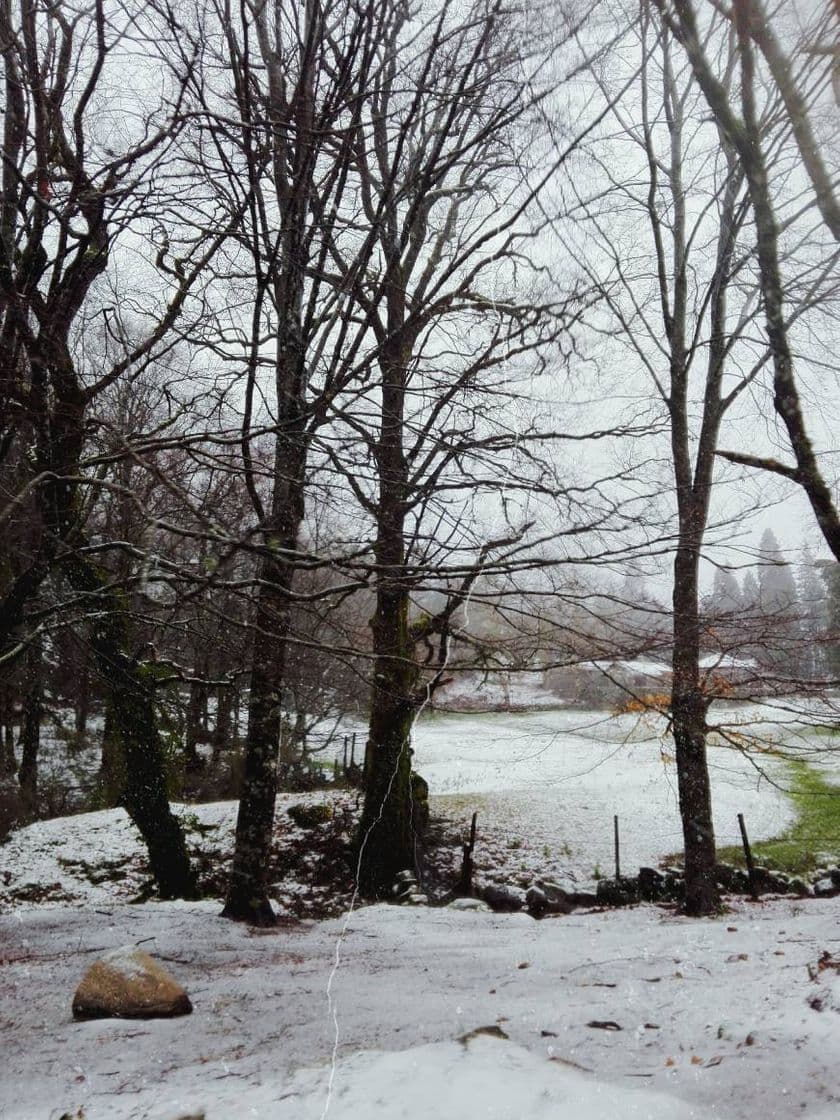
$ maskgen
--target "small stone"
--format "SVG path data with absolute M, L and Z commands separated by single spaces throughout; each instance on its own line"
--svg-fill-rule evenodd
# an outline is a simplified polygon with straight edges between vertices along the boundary
M 805 897 L 812 895 L 813 891 L 811 885 L 802 878 L 798 877 L 792 877 L 789 884 L 790 888 L 790 892 Z
M 831 878 L 825 877 L 818 880 L 813 884 L 814 894 L 818 897 L 830 897 L 837 893 L 837 889 L 834 884 Z
M 85 1019 L 111 1017 L 130 1018 L 147 1018 L 170 1017 L 191 1013 L 192 1006 L 186 992 L 168 972 L 146 952 L 134 946 L 128 946 L 111 951 L 92 964 L 85 974 L 74 995 L 72 1009 L 75 1019 Z
M 447 909 L 459 911 L 483 912 L 492 913 L 491 909 L 483 900 L 474 898 L 457 898 L 447 905 Z

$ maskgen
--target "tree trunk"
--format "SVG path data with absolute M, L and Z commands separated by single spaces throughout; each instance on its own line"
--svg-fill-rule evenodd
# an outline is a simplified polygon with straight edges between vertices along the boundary
M 415 699 L 416 668 L 408 621 L 409 596 L 405 590 L 383 588 L 377 592 L 377 607 L 373 622 L 374 648 L 376 652 L 368 745 L 366 750 L 364 778 L 365 799 L 358 840 L 358 883 L 360 892 L 366 897 L 389 898 L 398 871 L 415 868 L 416 858 L 412 816 L 410 735 L 416 713 Z
M 694 545 L 680 543 L 674 562 L 673 623 L 674 641 L 671 708 L 672 732 L 675 744 L 680 806 L 685 852 L 686 913 L 695 917 L 715 913 L 720 901 L 715 875 L 716 854 L 709 778 L 706 757 L 706 717 L 708 702 L 701 689 L 699 663 L 698 552 Z M 682 525 L 681 536 L 692 530 Z
M 192 680 L 189 686 L 189 695 L 186 714 L 184 741 L 184 762 L 187 773 L 195 773 L 201 769 L 202 761 L 197 749 L 197 745 L 202 736 L 202 717 L 205 709 L 204 686 Z M 197 665 L 195 671 L 200 671 Z
M 288 570 L 267 556 L 261 565 L 259 601 L 256 614 L 251 664 L 244 774 L 237 819 L 234 858 L 229 889 L 222 915 L 226 917 L 259 926 L 270 926 L 277 922 L 267 895 L 277 784 L 278 756 L 282 719 L 281 696 L 285 655 L 285 640 L 288 624 Z
M 85 745 L 90 708 L 90 669 L 87 648 L 83 645 L 78 654 L 77 673 L 77 692 L 74 715 L 74 745 L 78 750 Z
M 416 858 L 412 817 L 410 733 L 416 713 L 417 663 L 409 622 L 409 591 L 406 582 L 405 508 L 408 474 L 403 445 L 407 358 L 411 351 L 410 340 L 396 333 L 383 354 L 381 430 L 377 453 L 379 485 L 376 551 L 377 570 L 376 608 L 373 620 L 374 677 L 364 779 L 365 799 L 358 839 L 358 883 L 361 894 L 381 899 L 389 895 L 398 871 L 415 868 Z M 391 295 L 391 325 L 401 322 L 404 311 L 401 285 L 395 282 Z
M 125 781 L 125 770 L 119 740 L 115 726 L 113 705 L 110 699 L 106 703 L 105 709 L 100 766 L 98 778 L 98 800 L 102 808 L 113 808 L 121 803 Z
M 121 802 L 140 832 L 148 850 L 151 871 L 162 898 L 198 898 L 197 883 L 189 861 L 183 831 L 169 804 L 163 746 L 158 732 L 155 702 L 155 677 L 153 668 L 137 662 L 125 652 L 130 646 L 124 605 L 118 593 L 108 588 L 105 579 L 92 564 L 76 554 L 64 569 L 71 584 L 78 592 L 99 597 L 100 609 L 91 629 L 91 648 L 99 673 L 107 688 L 106 702 L 110 707 L 114 731 L 119 740 L 124 771 L 124 781 Z
M 9 683 L 0 685 L 0 775 L 11 775 L 16 773 L 17 769 L 14 746 L 14 715 L 13 692 Z
M 233 732 L 232 721 L 234 694 L 234 687 L 219 686 L 217 690 L 216 718 L 212 736 L 212 762 L 214 766 L 218 765 L 222 752 L 228 752 L 232 745 Z
M 37 816 L 38 758 L 43 707 L 43 653 L 40 638 L 31 642 L 25 658 L 25 684 L 22 710 L 20 740 L 21 762 L 18 777 L 23 803 L 28 816 L 33 817 Z

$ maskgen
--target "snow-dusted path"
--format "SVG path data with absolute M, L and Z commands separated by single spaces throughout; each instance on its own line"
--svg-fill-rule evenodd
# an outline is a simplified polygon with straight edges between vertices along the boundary
M 373 907 L 352 915 L 333 982 L 339 1053 L 328 1114 L 332 1120 L 466 1120 L 476 1117 L 588 1120 L 786 1120 L 840 1116 L 840 1003 L 835 970 L 828 968 L 813 982 L 807 972 L 825 950 L 840 957 L 840 904 L 837 900 L 742 902 L 724 919 L 691 921 L 653 907 L 569 916 L 537 923 L 526 917 Z M 319 1120 L 324 1114 L 334 1033 L 326 991 L 343 922 L 335 921 L 260 935 L 218 919 L 216 907 L 208 903 L 21 910 L 3 917 L 0 929 L 0 1023 L 3 1035 L 0 1111 L 3 1120 L 58 1120 L 64 1112 L 90 1120 L 167 1120 L 204 1113 L 207 1119 Z M 174 1021 L 73 1023 L 69 1007 L 75 984 L 99 951 L 137 941 L 168 965 L 194 998 L 194 1015 Z M 481 1038 L 465 1047 L 454 1040 L 476 1027 L 498 1025 L 510 1040 Z M 807 1000 L 820 995 L 824 1010 L 814 1010 Z M 620 1030 L 587 1025 L 614 1022 Z

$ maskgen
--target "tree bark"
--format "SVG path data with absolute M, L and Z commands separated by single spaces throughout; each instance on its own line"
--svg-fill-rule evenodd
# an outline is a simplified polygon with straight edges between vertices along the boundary
M 121 802 L 125 781 L 124 763 L 121 754 L 119 741 L 115 726 L 113 705 L 109 697 L 105 707 L 100 766 L 97 783 L 98 791 L 98 800 L 102 808 L 113 808 L 118 806 Z
M 409 597 L 404 588 L 381 588 L 377 594 L 377 605 L 372 627 L 375 656 L 369 735 L 365 758 L 364 779 L 365 799 L 358 840 L 358 887 L 364 897 L 389 898 L 397 872 L 416 867 L 415 841 L 411 809 L 411 764 L 410 735 L 416 713 L 414 697 L 417 673 L 408 620 Z
M 189 694 L 186 714 L 184 740 L 184 760 L 185 768 L 188 773 L 194 773 L 201 769 L 202 761 L 197 749 L 197 745 L 202 736 L 202 717 L 204 709 L 204 686 L 192 680 L 189 686 Z M 196 672 L 200 671 L 200 667 L 196 665 Z
M 13 691 L 9 682 L 0 685 L 0 739 L 0 774 L 5 775 L 16 774 L 17 768 L 14 745 L 14 714 Z
M 414 868 L 416 860 L 411 807 L 411 766 L 410 735 L 416 712 L 417 663 L 409 622 L 410 602 L 405 570 L 406 560 L 405 529 L 408 470 L 403 446 L 407 363 L 412 344 L 396 328 L 384 350 L 381 363 L 382 377 L 381 430 L 376 452 L 379 492 L 375 553 L 377 566 L 376 610 L 372 621 L 374 676 L 364 777 L 365 799 L 358 839 L 358 883 L 361 894 L 378 899 L 389 895 L 398 871 Z M 400 328 L 404 321 L 404 288 L 399 275 L 393 277 L 389 294 L 389 326 Z
M 212 764 L 217 766 L 222 752 L 228 752 L 232 746 L 234 690 L 235 686 L 219 686 L 217 690 L 215 724 L 212 736 Z
M 66 564 L 67 578 L 76 591 L 99 598 L 101 607 L 91 628 L 90 645 L 99 673 L 107 688 L 106 701 L 110 708 L 114 731 L 119 739 L 124 775 L 121 802 L 140 832 L 147 847 L 151 871 L 162 898 L 196 898 L 200 892 L 191 866 L 181 825 L 171 811 L 168 797 L 163 746 L 158 732 L 155 699 L 155 676 L 153 668 L 138 662 L 126 652 L 130 647 L 128 625 L 119 593 L 108 588 L 104 578 L 91 563 L 76 554 Z
M 673 618 L 674 645 L 671 707 L 672 733 L 675 745 L 680 809 L 684 839 L 686 896 L 685 907 L 687 915 L 696 916 L 712 914 L 720 903 L 715 875 L 716 853 L 710 786 L 706 755 L 706 717 L 708 702 L 702 691 L 699 670 L 699 552 L 693 545 L 683 543 L 678 548 L 674 563 Z
M 21 760 L 18 778 L 22 799 L 28 817 L 37 817 L 38 775 L 38 760 L 43 709 L 43 652 L 41 640 L 36 638 L 31 643 L 25 658 L 25 685 L 23 697 L 20 738 L 20 752 Z
M 87 648 L 82 644 L 78 651 L 77 674 L 77 682 L 78 686 L 74 714 L 74 731 L 76 748 L 82 748 L 85 744 L 90 708 L 90 669 Z
M 260 568 L 260 593 L 254 626 L 243 781 L 237 818 L 234 858 L 229 889 L 222 915 L 226 917 L 259 926 L 271 926 L 277 922 L 268 897 L 268 885 L 277 784 L 278 757 L 282 718 L 281 697 L 285 656 L 285 640 L 288 622 L 288 570 L 267 556 Z

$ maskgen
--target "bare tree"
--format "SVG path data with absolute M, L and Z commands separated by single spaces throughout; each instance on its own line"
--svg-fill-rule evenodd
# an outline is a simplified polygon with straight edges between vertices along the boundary
M 540 493 L 548 505 L 569 490 L 539 451 L 560 437 L 536 422 L 505 417 L 530 378 L 562 367 L 563 344 L 587 297 L 563 290 L 540 264 L 536 242 L 551 226 L 536 202 L 576 141 L 556 147 L 547 133 L 543 102 L 558 76 L 560 49 L 570 31 L 563 12 L 535 9 L 528 19 L 511 7 L 477 0 L 466 7 L 446 2 L 420 10 L 394 5 L 380 42 L 381 68 L 353 141 L 362 218 L 374 238 L 375 252 L 366 271 L 354 270 L 352 258 L 338 246 L 329 255 L 339 283 L 351 283 L 373 337 L 371 380 L 334 405 L 349 437 L 330 457 L 373 529 L 375 609 L 371 623 L 374 662 L 358 866 L 360 890 L 374 898 L 388 894 L 396 872 L 415 865 L 416 851 L 412 802 L 410 733 L 415 719 L 446 667 L 451 633 L 464 624 L 460 607 L 472 596 L 478 579 L 542 563 L 524 494 Z M 571 499 L 567 523 L 554 524 L 549 535 L 559 537 L 598 521 L 603 509 L 581 518 Z M 438 592 L 433 610 L 418 599 L 423 590 Z M 495 514 L 482 517 L 482 503 Z
M 238 7 L 222 2 L 196 12 L 196 39 L 209 40 L 204 24 L 212 25 L 222 44 L 217 56 L 208 50 L 196 89 L 204 104 L 206 124 L 196 136 L 195 156 L 228 214 L 243 216 L 227 248 L 228 263 L 216 269 L 220 293 L 238 292 L 247 313 L 229 313 L 223 334 L 206 340 L 225 361 L 236 362 L 243 373 L 240 430 L 241 468 L 245 477 L 254 524 L 246 536 L 260 557 L 253 608 L 245 771 L 240 801 L 232 876 L 224 912 L 229 917 L 268 925 L 276 920 L 266 893 L 283 713 L 282 703 L 296 571 L 324 563 L 308 555 L 301 541 L 310 456 L 320 428 L 329 420 L 332 400 L 358 371 L 360 341 L 365 332 L 351 287 L 327 283 L 324 270 L 330 246 L 348 236 L 355 242 L 358 270 L 366 268 L 365 235 L 357 231 L 350 173 L 352 136 L 368 87 L 383 4 L 371 4 L 363 10 L 343 2 L 321 4 L 310 0 L 288 7 L 279 3 L 249 2 Z M 272 463 L 265 474 L 254 446 L 270 433 Z M 270 337 L 272 358 L 266 359 L 266 340 Z
M 744 228 L 748 213 L 744 175 L 727 134 L 701 121 L 701 92 L 666 22 L 646 3 L 634 33 L 643 60 L 638 85 L 615 109 L 617 131 L 612 143 L 594 151 L 603 193 L 580 198 L 588 229 L 596 231 L 595 255 L 604 290 L 621 341 L 649 380 L 666 416 L 676 516 L 674 535 L 671 689 L 667 713 L 675 745 L 685 853 L 686 911 L 695 915 L 712 913 L 719 902 L 715 874 L 715 843 L 707 756 L 707 716 L 713 696 L 700 664 L 705 623 L 700 608 L 700 563 L 710 530 L 716 456 L 728 414 L 765 365 L 767 355 L 750 344 L 747 330 L 756 309 Z M 631 215 L 633 248 L 624 243 L 615 211 Z M 639 222 L 644 222 L 648 244 L 638 253 Z
M 740 66 L 740 93 L 737 97 L 731 81 L 722 79 L 692 0 L 657 0 L 657 6 L 682 44 L 714 118 L 734 150 L 747 181 L 755 225 L 755 250 L 759 267 L 767 338 L 773 366 L 773 406 L 784 427 L 795 465 L 788 465 L 771 458 L 730 451 L 719 452 L 732 461 L 771 471 L 796 483 L 805 492 L 824 538 L 836 558 L 840 559 L 840 518 L 834 496 L 813 443 L 812 426 L 803 407 L 791 335 L 791 321 L 801 310 L 810 293 L 792 293 L 786 280 L 780 240 L 783 225 L 801 226 L 814 207 L 835 242 L 840 238 L 840 213 L 834 177 L 827 167 L 811 120 L 811 107 L 830 86 L 834 76 L 834 53 L 810 49 L 836 24 L 836 12 L 828 8 L 806 32 L 806 48 L 800 52 L 797 69 L 780 44 L 771 15 L 760 0 L 736 0 L 725 13 L 724 32 L 736 36 Z M 779 198 L 771 190 L 768 169 L 771 151 L 792 141 L 813 192 L 806 205 L 797 191 L 791 216 L 780 216 Z M 769 83 L 776 89 L 783 111 L 771 119 L 762 114 L 758 99 L 762 85 Z M 822 246 L 815 283 L 822 284 L 837 271 L 838 250 Z M 719 5 L 709 6 L 716 21 Z
M 6 107 L 0 214 L 0 364 L 2 368 L 3 427 L 0 439 L 1 460 L 26 464 L 22 488 L 7 495 L 3 516 L 12 517 L 27 499 L 38 521 L 38 540 L 29 563 L 6 587 L 0 607 L 0 649 L 14 653 L 27 605 L 48 574 L 94 607 L 89 641 L 103 679 L 107 681 L 128 775 L 123 802 L 146 840 L 154 875 L 164 896 L 192 895 L 196 890 L 181 829 L 168 807 L 161 746 L 155 724 L 154 689 L 132 645 L 128 612 L 86 536 L 87 495 L 97 484 L 96 470 L 87 472 L 83 464 L 90 406 L 114 381 L 132 376 L 168 344 L 170 332 L 202 270 L 226 231 L 187 243 L 176 271 L 165 265 L 165 249 L 154 251 L 150 265 L 158 287 L 158 303 L 149 307 L 140 336 L 133 337 L 119 316 L 117 291 L 109 293 L 124 234 L 147 231 L 155 213 L 165 212 L 170 200 L 157 195 L 159 172 L 173 164 L 187 74 L 161 71 L 160 92 L 135 98 L 116 151 L 105 106 L 119 68 L 141 42 L 154 60 L 176 34 L 175 25 L 149 5 L 96 3 L 80 10 L 71 5 L 7 0 L 0 8 L 0 39 Z M 92 366 L 85 358 L 84 338 L 97 316 L 116 352 L 105 368 Z M 165 279 L 163 304 L 159 298 L 161 276 Z

